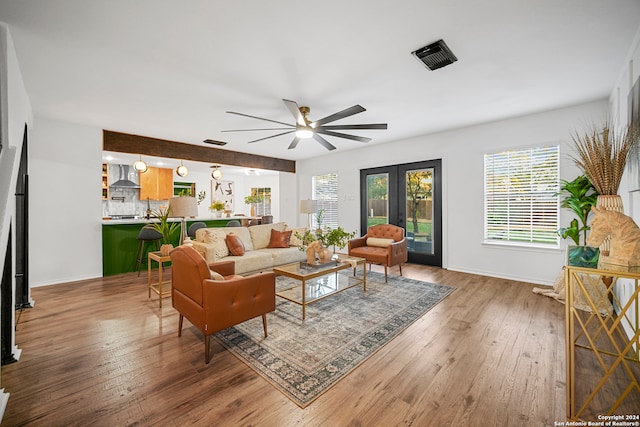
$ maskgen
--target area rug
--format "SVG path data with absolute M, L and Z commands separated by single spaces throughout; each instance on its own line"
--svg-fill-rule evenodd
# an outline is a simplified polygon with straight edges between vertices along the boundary
M 264 339 L 262 321 L 259 317 L 213 335 L 231 352 L 271 383 L 284 394 L 303 409 L 452 292 L 456 288 L 389 275 L 388 285 L 384 283 L 384 275 L 376 272 L 367 272 L 367 289 L 365 293 L 360 285 L 307 305 L 306 320 L 302 320 L 300 305 L 276 297 L 276 311 L 267 315 L 268 337 Z M 280 288 L 291 285 L 293 279 L 278 276 L 276 286 Z

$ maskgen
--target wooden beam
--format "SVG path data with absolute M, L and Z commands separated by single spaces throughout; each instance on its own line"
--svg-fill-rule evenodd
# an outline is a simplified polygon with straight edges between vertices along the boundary
M 129 134 L 106 130 L 103 130 L 103 150 L 178 159 L 237 166 L 294 173 L 296 172 L 296 165 L 295 161 L 251 154 L 228 150 L 160 139 Z

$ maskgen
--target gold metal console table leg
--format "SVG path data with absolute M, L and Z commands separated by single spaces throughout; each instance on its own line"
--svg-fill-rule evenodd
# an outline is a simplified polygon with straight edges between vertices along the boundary
M 639 320 L 640 274 L 624 272 L 573 267 L 565 267 L 566 317 L 565 322 L 566 344 L 566 396 L 567 418 L 571 420 L 597 420 L 599 415 L 615 415 L 632 416 L 640 412 L 640 325 Z M 580 384 L 580 380 L 586 380 L 575 373 L 579 369 L 590 377 L 588 386 Z M 626 295 L 632 286 L 633 292 L 622 301 L 616 291 L 616 284 Z M 576 307 L 577 293 L 588 306 Z

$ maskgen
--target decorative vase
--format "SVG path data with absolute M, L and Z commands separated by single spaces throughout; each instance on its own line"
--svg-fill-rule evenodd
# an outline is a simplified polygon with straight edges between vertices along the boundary
M 168 256 L 173 249 L 173 245 L 171 244 L 162 244 L 160 250 L 162 256 Z
M 325 263 L 331 261 L 332 255 L 333 255 L 331 250 L 330 249 L 326 247 L 322 247 L 322 248 L 319 252 L 319 261 Z
M 622 199 L 620 195 L 598 195 L 597 200 L 596 207 L 602 210 L 613 211 L 621 213 L 624 213 L 624 211 L 622 203 Z M 600 246 L 600 254 L 603 256 L 609 256 L 610 248 L 610 237 L 607 237 Z
M 251 217 L 255 217 L 255 208 L 254 204 L 251 204 L 250 209 L 250 215 Z
M 221 218 L 222 216 L 222 211 L 218 211 L 220 210 L 216 211 L 215 212 L 215 217 L 217 218 Z
M 598 268 L 599 252 L 599 248 L 588 246 L 580 246 L 570 245 L 567 246 L 566 265 L 573 266 L 591 268 Z

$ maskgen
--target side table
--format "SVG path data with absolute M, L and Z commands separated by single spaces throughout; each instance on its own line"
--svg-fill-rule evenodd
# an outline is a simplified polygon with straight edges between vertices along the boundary
M 159 297 L 159 307 L 162 308 L 162 298 L 171 294 L 171 282 L 167 281 L 163 282 L 163 272 L 164 268 L 163 263 L 172 261 L 171 260 L 170 256 L 164 256 L 159 252 L 148 252 L 148 297 L 151 298 L 151 291 L 155 292 Z M 158 281 L 154 283 L 152 280 L 152 261 L 156 261 L 158 264 Z M 168 288 L 163 290 L 163 285 L 169 285 Z

